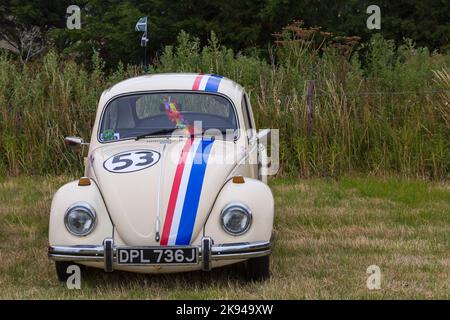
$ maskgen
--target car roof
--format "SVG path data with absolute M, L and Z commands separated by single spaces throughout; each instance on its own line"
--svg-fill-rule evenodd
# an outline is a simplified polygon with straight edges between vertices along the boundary
M 118 95 L 136 92 L 151 91 L 180 90 L 219 93 L 224 94 L 233 100 L 238 99 L 242 96 L 243 90 L 242 86 L 231 80 L 222 76 L 213 74 L 191 73 L 159 73 L 155 74 L 150 74 L 127 79 L 116 84 L 103 92 L 102 99 L 105 102 Z

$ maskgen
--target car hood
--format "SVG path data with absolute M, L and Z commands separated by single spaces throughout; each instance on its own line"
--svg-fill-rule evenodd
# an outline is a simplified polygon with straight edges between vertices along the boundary
M 187 245 L 198 236 L 214 203 L 216 197 L 226 179 L 236 164 L 235 147 L 234 142 L 204 138 L 186 139 L 167 139 L 126 142 L 114 142 L 93 150 L 90 155 L 90 159 L 96 182 L 100 189 L 116 231 L 126 245 Z M 158 228 L 161 241 L 155 241 Z

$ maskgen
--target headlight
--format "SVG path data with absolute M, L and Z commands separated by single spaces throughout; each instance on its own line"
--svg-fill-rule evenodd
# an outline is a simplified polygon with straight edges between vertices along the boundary
M 82 202 L 78 202 L 69 207 L 65 214 L 64 222 L 67 229 L 71 234 L 78 236 L 85 236 L 92 232 L 96 222 L 96 214 L 93 208 L 89 204 Z
M 228 233 L 232 235 L 240 235 L 244 233 L 248 230 L 250 226 L 252 221 L 252 217 L 250 209 L 245 205 L 241 203 L 230 203 L 222 210 L 221 217 L 222 226 L 224 230 Z

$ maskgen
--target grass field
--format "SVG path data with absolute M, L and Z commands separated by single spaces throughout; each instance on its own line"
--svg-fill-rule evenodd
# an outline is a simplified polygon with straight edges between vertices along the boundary
M 0 179 L 0 298 L 5 299 L 114 299 L 119 298 L 144 299 L 259 299 L 361 299 L 450 298 L 450 184 L 417 180 L 347 177 L 338 181 L 321 179 L 304 180 L 273 180 L 271 184 L 276 198 L 276 219 L 275 223 L 276 243 L 271 263 L 272 279 L 263 283 L 248 283 L 241 275 L 240 270 L 229 268 L 209 273 L 200 272 L 175 275 L 140 275 L 117 272 L 109 275 L 95 269 L 82 279 L 81 290 L 69 290 L 57 281 L 53 264 L 47 260 L 47 240 L 49 208 L 54 191 L 71 178 L 65 177 L 24 177 Z M 371 291 L 366 288 L 366 268 L 373 264 L 379 265 L 382 273 L 381 290 Z

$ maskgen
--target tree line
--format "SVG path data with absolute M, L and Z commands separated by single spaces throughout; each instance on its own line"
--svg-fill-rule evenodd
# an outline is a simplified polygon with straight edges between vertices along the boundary
M 139 46 L 140 34 L 133 30 L 138 17 L 148 16 L 150 41 L 149 46 L 150 56 L 154 58 L 168 45 L 175 43 L 177 35 L 183 30 L 199 38 L 202 45 L 206 44 L 211 31 L 215 32 L 223 45 L 237 52 L 243 52 L 248 55 L 268 56 L 269 49 L 276 39 L 272 36 L 285 26 L 301 19 L 307 27 L 320 27 L 325 31 L 344 36 L 358 36 L 364 43 L 375 33 L 380 33 L 386 38 L 401 44 L 404 38 L 410 38 L 419 46 L 426 46 L 432 51 L 448 52 L 450 48 L 450 1 L 432 0 L 428 1 L 408 0 L 389 1 L 378 0 L 376 4 L 381 8 L 381 30 L 368 30 L 365 23 L 369 15 L 366 10 L 373 1 L 361 0 L 229 0 L 225 1 L 189 0 L 170 1 L 158 0 L 76 0 L 51 1 L 47 0 L 4 0 L 0 5 L 0 40 L 2 45 L 24 62 L 28 61 L 51 47 L 81 62 L 88 62 L 92 56 L 93 50 L 99 53 L 108 66 L 113 67 L 120 61 L 133 64 L 139 64 L 143 56 Z M 66 28 L 67 7 L 74 4 L 81 8 L 81 30 L 70 30 Z

